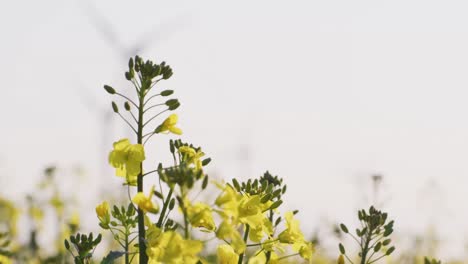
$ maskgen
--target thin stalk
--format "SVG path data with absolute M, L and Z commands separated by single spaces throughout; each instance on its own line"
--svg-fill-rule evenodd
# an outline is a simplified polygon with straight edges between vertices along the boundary
M 368 233 L 366 241 L 364 247 L 362 249 L 361 264 L 366 264 L 367 252 L 368 254 L 369 249 L 370 239 L 372 231 L 373 230 L 369 230 Z
M 299 253 L 294 253 L 296 254 L 293 254 L 281 257 L 277 259 L 279 261 L 283 259 L 284 259 L 295 256 L 299 255 Z
M 250 229 L 250 226 L 248 225 L 246 225 L 244 236 L 244 242 L 246 243 L 247 241 Z M 244 255 L 245 251 L 243 252 L 239 255 L 238 264 L 242 264 L 243 262 Z
M 133 104 L 134 106 L 138 108 L 137 104 L 132 100 L 126 96 L 117 92 L 115 94 L 124 98 L 129 102 Z
M 125 241 L 125 264 L 129 264 L 130 263 L 129 260 L 129 242 L 128 238 L 129 236 L 128 232 L 128 228 L 126 228 Z
M 168 206 L 170 202 L 173 191 L 173 187 L 171 187 L 167 196 L 164 203 L 163 208 L 160 215 L 157 223 L 157 227 L 160 228 L 161 228 L 164 218 L 164 216 L 167 210 Z
M 266 252 L 266 262 L 268 263 L 271 257 L 271 251 L 267 251 L 269 252 Z M 272 224 L 273 222 L 273 210 L 270 210 L 269 215 L 269 220 Z
M 138 233 L 139 241 L 138 239 L 139 251 L 139 264 L 148 264 L 148 257 L 146 253 L 145 234 L 144 216 L 144 212 L 138 207 Z M 137 143 L 142 145 L 144 123 L 143 114 L 144 95 L 142 93 L 140 88 L 139 104 L 138 109 L 138 120 Z M 143 163 L 140 163 L 140 172 L 137 178 L 137 192 L 143 192 Z

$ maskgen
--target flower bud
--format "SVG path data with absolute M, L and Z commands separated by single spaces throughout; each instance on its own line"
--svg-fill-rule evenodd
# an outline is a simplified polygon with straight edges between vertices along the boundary
M 116 93 L 115 89 L 108 85 L 104 85 L 104 89 L 110 94 L 114 94 Z
M 130 105 L 128 101 L 127 100 L 124 104 L 124 106 L 125 110 L 130 111 L 131 107 L 130 109 Z
M 119 113 L 119 110 L 117 104 L 114 102 L 112 102 L 112 106 L 113 110 L 115 113 Z
M 163 96 L 168 96 L 172 94 L 173 94 L 174 91 L 172 90 L 165 90 L 160 93 L 162 97 Z

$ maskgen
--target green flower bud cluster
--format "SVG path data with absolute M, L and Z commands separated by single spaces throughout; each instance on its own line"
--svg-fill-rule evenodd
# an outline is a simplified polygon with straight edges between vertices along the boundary
M 382 258 L 391 254 L 395 251 L 395 247 L 391 245 L 392 240 L 388 237 L 393 233 L 394 220 L 388 221 L 388 214 L 380 211 L 371 206 L 367 212 L 363 209 L 358 211 L 358 218 L 361 223 L 362 229 L 357 228 L 355 231 L 356 236 L 349 232 L 349 230 L 345 224 L 340 224 L 340 228 L 342 232 L 351 236 L 360 246 L 359 258 L 361 259 L 361 264 L 368 263 L 372 263 Z M 348 258 L 344 245 L 339 242 L 339 249 L 340 253 Z
M 88 235 L 78 233 L 74 237 L 73 235 L 69 237 L 70 242 L 67 240 L 64 241 L 65 248 L 72 254 L 74 258 L 74 262 L 77 264 L 82 264 L 89 263 L 95 248 L 101 241 L 103 235 L 99 234 L 94 240 L 93 236 L 93 232 Z M 72 245 L 76 252 L 74 253 L 72 249 Z
M 197 181 L 202 180 L 201 186 L 203 190 L 207 187 L 209 178 L 204 172 L 202 168 L 206 166 L 211 162 L 211 158 L 201 158 L 205 155 L 202 151 L 201 147 L 195 147 L 193 144 L 185 143 L 180 140 L 169 140 L 169 148 L 174 160 L 178 161 L 178 165 L 173 167 L 163 168 L 162 164 L 159 165 L 158 170 L 159 176 L 162 180 L 170 185 L 177 185 L 184 188 L 192 188 Z

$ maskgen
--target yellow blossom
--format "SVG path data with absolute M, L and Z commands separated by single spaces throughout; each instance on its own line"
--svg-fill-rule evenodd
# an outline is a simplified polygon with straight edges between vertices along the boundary
M 187 204 L 187 214 L 190 222 L 192 226 L 197 227 L 201 227 L 211 231 L 215 230 L 216 227 L 212 216 L 211 209 L 207 204 L 201 203 L 195 203 L 197 204 L 191 205 L 188 201 Z
M 299 227 L 299 221 L 293 218 L 293 213 L 288 211 L 285 215 L 286 223 L 286 230 L 283 231 L 279 236 L 280 242 L 284 243 L 291 244 L 298 242 L 302 242 L 304 241 L 304 237 Z
M 337 261 L 337 264 L 345 264 L 344 256 L 342 255 L 340 255 Z
M 64 207 L 64 203 L 60 196 L 61 195 L 57 192 L 55 192 L 53 196 L 49 201 L 49 203 L 53 206 L 56 211 L 57 215 L 61 216 L 63 215 Z
M 216 236 L 220 239 L 226 240 L 229 239 L 231 240 L 231 245 L 234 249 L 237 254 L 239 254 L 245 251 L 246 245 L 242 238 L 241 234 L 239 232 L 236 228 L 234 224 L 225 220 L 219 226 L 216 232 Z
M 11 258 L 5 257 L 7 256 L 0 255 L 0 263 L 3 264 L 9 264 L 14 263 L 9 259 Z
M 270 236 L 273 232 L 273 228 L 272 224 L 267 217 L 263 217 L 263 224 L 251 227 L 249 234 L 249 237 L 251 241 L 256 242 L 260 242 L 263 238 L 266 235 Z
M 249 225 L 252 229 L 256 229 L 261 228 L 260 226 L 264 224 L 264 220 L 265 216 L 263 215 L 262 208 L 261 200 L 259 195 L 254 195 L 250 196 L 245 194 L 239 202 L 238 211 L 238 220 L 242 223 Z
M 17 224 L 19 217 L 19 211 L 11 201 L 0 197 L 0 222 L 1 224 L 5 224 L 8 228 L 10 235 L 15 236 L 16 236 L 17 232 Z
M 314 245 L 310 242 L 307 242 L 303 241 L 305 242 L 294 243 L 293 245 L 293 249 L 300 254 L 301 257 L 307 260 L 311 260 L 312 256 L 312 255 L 315 251 Z
M 195 264 L 199 259 L 197 255 L 203 248 L 203 243 L 195 240 L 185 240 L 179 233 L 172 231 L 163 232 L 157 227 L 149 228 L 149 231 L 147 235 L 148 247 L 146 252 L 149 258 L 149 264 L 156 264 L 164 263 L 171 264 Z
M 150 194 L 149 196 L 145 196 L 142 192 L 138 192 L 133 198 L 132 201 L 136 204 L 137 204 L 139 208 L 143 210 L 146 214 L 146 212 L 157 214 L 159 209 L 157 205 L 154 205 L 152 201 L 151 201 L 154 191 L 154 186 L 153 186 L 150 192 Z
M 121 177 L 125 177 L 128 185 L 136 185 L 137 177 L 141 170 L 141 162 L 145 160 L 145 154 L 143 146 L 140 144 L 136 144 L 132 145 L 128 139 L 123 139 L 118 141 L 113 144 L 114 149 L 110 152 L 109 157 L 109 162 L 116 170 L 116 175 Z
M 262 264 L 267 263 L 267 259 L 265 254 L 262 250 L 262 252 L 257 252 L 254 256 L 249 259 L 248 264 Z
M 217 251 L 217 253 L 218 263 L 223 264 L 237 264 L 239 256 L 230 245 L 225 244 L 218 246 Z
M 98 217 L 98 218 L 103 225 L 105 225 L 109 224 L 110 221 L 109 206 L 107 202 L 108 201 L 105 201 L 103 202 L 97 206 L 95 210 Z
M 201 158 L 205 155 L 200 149 L 196 150 L 193 148 L 189 146 L 182 146 L 178 148 L 178 150 L 182 155 L 183 158 L 185 162 L 194 166 L 196 170 L 201 170 L 203 166 Z
M 70 228 L 72 232 L 74 232 L 79 228 L 80 222 L 80 217 L 78 213 L 79 212 L 74 212 L 70 218 L 68 222 Z
M 173 133 L 174 134 L 180 135 L 182 134 L 182 130 L 176 126 L 178 119 L 178 118 L 177 114 L 171 114 L 169 117 L 164 120 L 162 124 L 157 127 L 155 131 L 156 133 L 169 132 Z

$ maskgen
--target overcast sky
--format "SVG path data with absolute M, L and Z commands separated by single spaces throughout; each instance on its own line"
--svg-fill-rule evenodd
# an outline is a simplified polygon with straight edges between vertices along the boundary
M 128 57 L 134 53 L 134 44 L 146 43 L 140 55 L 158 61 L 166 60 L 174 69 L 174 78 L 162 84 L 162 88 L 174 89 L 183 106 L 178 110 L 184 139 L 202 147 L 213 159 L 209 172 L 225 179 L 255 177 L 268 170 L 285 178 L 288 184 L 287 207 L 303 209 L 300 217 L 308 232 L 328 221 L 351 221 L 356 209 L 368 205 L 366 195 L 370 194 L 370 174 L 383 174 L 385 208 L 397 221 L 401 234 L 422 234 L 429 225 L 435 225 L 445 243 L 445 255 L 463 254 L 464 236 L 468 236 L 466 193 L 468 182 L 468 106 L 467 102 L 468 68 L 468 4 L 463 1 L 245 1 L 182 1 L 177 3 L 157 1 L 65 1 L 61 0 L 19 1 L 0 4 L 0 72 L 1 80 L 0 181 L 2 192 L 20 199 L 22 194 L 32 189 L 45 165 L 54 163 L 64 168 L 82 165 L 88 176 L 85 190 L 100 190 L 109 183 L 118 186 L 119 180 L 103 165 L 112 142 L 127 135 L 121 121 L 114 117 L 106 127 L 102 122 L 110 109 L 110 97 L 101 89 L 104 82 L 124 91 L 128 86 L 123 77 Z M 148 160 L 167 160 L 167 135 L 150 144 Z M 97 26 L 106 22 L 115 31 L 111 42 Z M 104 153 L 103 135 L 108 147 Z M 249 160 L 240 158 L 248 152 Z

